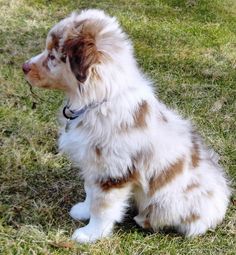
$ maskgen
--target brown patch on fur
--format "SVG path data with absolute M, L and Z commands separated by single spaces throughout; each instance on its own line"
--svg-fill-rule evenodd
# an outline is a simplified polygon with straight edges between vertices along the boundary
M 129 170 L 127 175 L 122 177 L 116 178 L 110 177 L 104 180 L 98 181 L 98 183 L 103 191 L 108 191 L 112 189 L 122 188 L 128 183 L 138 183 L 139 179 L 139 174 L 135 169 L 133 170 Z
M 199 147 L 197 143 L 195 142 L 193 142 L 193 146 L 192 150 L 191 154 L 192 152 L 191 156 L 192 164 L 193 168 L 196 168 L 199 164 L 199 159 L 200 161 L 199 154 Z
M 60 38 L 56 35 L 57 34 L 51 33 L 51 39 L 47 45 L 47 49 L 48 51 L 52 51 L 52 49 L 58 50 L 59 46 L 59 42 Z
M 150 205 L 144 210 L 147 211 L 146 218 L 144 222 L 143 227 L 145 229 L 151 229 L 152 227 L 150 221 L 151 214 L 152 214 L 155 208 L 155 205 L 152 204 Z
M 194 222 L 198 220 L 199 218 L 200 220 L 200 216 L 194 213 L 191 213 L 189 216 L 184 219 L 181 219 L 181 223 L 185 224 L 189 224 Z
M 47 71 L 40 66 L 33 64 L 30 72 L 28 75 L 28 76 L 30 80 L 34 85 L 35 83 L 37 87 L 39 87 L 47 89 L 57 89 L 65 91 L 67 90 L 67 87 L 63 84 L 61 80 L 57 79 L 53 80 L 47 79 Z
M 147 207 L 141 212 L 140 211 L 135 220 L 137 223 L 139 225 L 145 229 L 151 229 L 152 227 L 150 221 L 151 216 L 153 212 L 155 206 L 152 204 Z
M 127 132 L 133 129 L 134 128 L 146 128 L 147 126 L 146 118 L 149 112 L 149 106 L 147 102 L 148 101 L 143 100 L 138 104 L 138 108 L 136 110 L 133 114 L 133 118 L 134 122 L 133 124 L 125 122 L 121 122 L 118 131 L 122 133 Z
M 201 186 L 200 185 L 199 183 L 194 183 L 194 182 L 190 184 L 189 184 L 184 191 L 186 193 L 190 192 L 195 189 Z
M 175 164 L 173 164 L 167 169 L 161 172 L 157 177 L 155 176 L 154 176 L 150 179 L 149 188 L 149 193 L 147 193 L 151 196 L 159 189 L 163 187 L 173 180 L 177 176 L 182 173 L 183 169 L 184 161 L 183 159 L 179 159 Z
M 102 55 L 97 49 L 96 44 L 96 34 L 100 31 L 96 29 L 95 25 L 86 20 L 85 21 L 78 23 L 75 28 L 76 32 L 72 32 L 68 37 L 63 46 L 62 52 L 69 57 L 69 61 L 71 66 L 71 69 L 78 81 L 83 82 L 86 80 L 88 73 L 89 68 L 94 64 L 99 63 Z
M 97 157 L 101 157 L 102 151 L 101 153 L 101 149 L 99 149 L 96 145 L 95 152 L 97 156 Z
M 200 159 L 199 144 L 198 146 L 197 140 L 197 136 L 195 132 L 193 132 L 192 135 L 192 142 L 191 157 L 192 167 L 194 168 L 198 167 Z
M 31 64 L 30 67 L 31 69 L 29 73 L 28 74 L 29 77 L 33 80 L 41 80 L 41 76 L 39 70 L 40 70 L 36 64 Z
M 146 119 L 147 113 L 148 115 L 149 107 L 147 101 L 143 100 L 139 105 L 138 109 L 135 111 L 134 116 L 134 124 L 135 128 L 145 128 L 147 126 Z
M 149 219 L 147 219 L 144 221 L 143 228 L 146 229 L 150 229 L 151 227 L 151 225 Z

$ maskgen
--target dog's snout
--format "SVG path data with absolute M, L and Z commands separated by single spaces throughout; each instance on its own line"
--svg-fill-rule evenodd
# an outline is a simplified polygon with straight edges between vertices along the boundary
M 31 69 L 29 62 L 25 62 L 22 66 L 22 69 L 25 74 L 29 73 L 29 72 Z

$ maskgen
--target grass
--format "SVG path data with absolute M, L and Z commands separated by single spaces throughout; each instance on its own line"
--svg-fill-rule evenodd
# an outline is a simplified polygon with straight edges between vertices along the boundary
M 204 138 L 221 156 L 221 163 L 232 180 L 232 186 L 235 187 L 236 171 L 235 132 L 236 87 L 236 4 L 234 0 L 184 0 L 151 0 L 87 1 L 70 1 L 16 0 L 6 1 L 0 0 L 0 84 L 0 119 L 0 144 L 1 148 L 0 163 L 0 254 L 6 255 L 17 254 L 29 255 L 40 254 L 185 254 L 235 254 L 236 240 L 236 203 L 233 199 L 224 222 L 215 231 L 209 231 L 206 235 L 192 239 L 186 239 L 174 233 L 150 233 L 138 228 L 132 220 L 131 216 L 127 216 L 125 222 L 117 227 L 113 236 L 91 245 L 83 245 L 72 243 L 69 238 L 75 228 L 85 223 L 72 221 L 68 214 L 69 208 L 83 197 L 82 185 L 76 171 L 64 157 L 57 152 L 57 136 L 56 113 L 63 99 L 63 95 L 55 91 L 35 90 L 44 101 L 34 101 L 22 75 L 21 65 L 24 61 L 42 50 L 47 32 L 51 26 L 74 10 L 94 7 L 103 9 L 112 15 L 116 15 L 124 28 L 133 41 L 138 61 L 141 67 L 155 82 L 159 96 L 167 105 L 178 109 L 184 116 L 191 118 Z

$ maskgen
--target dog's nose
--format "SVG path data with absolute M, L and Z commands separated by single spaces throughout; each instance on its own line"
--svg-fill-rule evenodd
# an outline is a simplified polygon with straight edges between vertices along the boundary
M 22 69 L 25 74 L 29 73 L 29 72 L 31 69 L 29 62 L 25 62 L 22 66 Z

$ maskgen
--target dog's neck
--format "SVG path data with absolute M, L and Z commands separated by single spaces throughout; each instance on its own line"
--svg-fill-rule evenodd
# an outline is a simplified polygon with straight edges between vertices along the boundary
M 79 108 L 75 109 L 72 108 L 69 101 L 67 103 L 64 107 L 63 110 L 63 115 L 66 119 L 71 120 L 78 118 L 85 114 L 86 112 L 98 107 L 99 106 L 101 106 L 104 102 L 108 101 L 104 99 L 103 101 L 99 102 L 92 102 Z
M 80 123 L 86 114 L 94 109 L 98 108 L 98 107 L 102 106 L 103 103 L 107 102 L 107 100 L 104 100 L 100 102 L 92 102 L 88 104 L 81 106 L 78 108 L 74 108 L 74 104 L 73 107 L 70 103 L 70 101 L 67 101 L 67 103 L 64 107 L 62 112 L 64 117 L 67 121 L 65 127 L 65 132 L 67 132 L 70 130 L 73 120 L 77 120 L 77 123 Z

